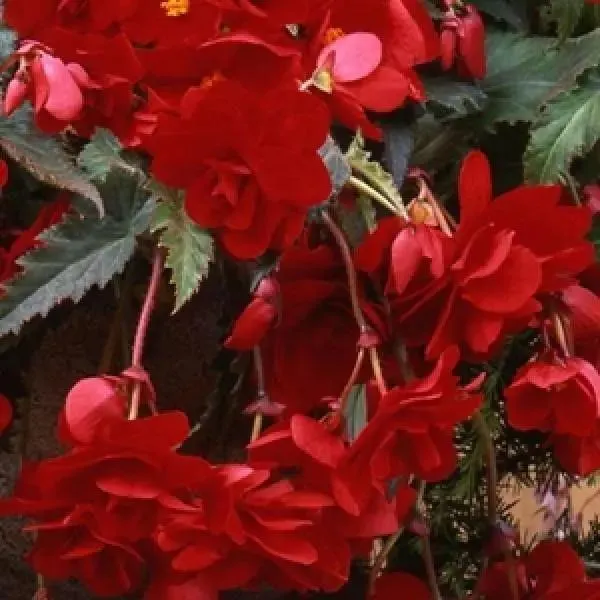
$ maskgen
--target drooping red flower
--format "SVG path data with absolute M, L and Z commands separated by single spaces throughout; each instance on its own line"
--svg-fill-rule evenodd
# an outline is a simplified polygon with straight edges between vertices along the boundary
M 483 21 L 476 7 L 472 4 L 466 4 L 460 3 L 460 7 L 452 0 L 444 0 L 447 12 L 442 21 L 442 29 L 440 38 L 441 46 L 441 62 L 443 70 L 449 70 L 455 63 L 459 75 L 466 78 L 483 79 L 486 73 L 485 30 Z
M 548 358 L 537 360 L 526 365 L 518 372 L 513 382 L 505 391 L 507 415 L 509 424 L 516 429 L 525 430 L 535 430 L 585 437 L 591 434 L 600 415 L 600 375 L 592 365 L 580 358 L 570 358 L 560 362 Z
M 110 129 L 127 145 L 130 140 L 134 109 L 137 102 L 132 89 L 142 76 L 142 68 L 128 39 L 122 34 L 107 36 L 77 32 L 57 27 L 45 29 L 41 43 L 26 43 L 21 52 L 25 52 L 20 68 L 5 98 L 6 109 L 13 109 L 30 93 L 36 112 L 36 122 L 39 128 L 50 133 L 58 132 L 70 125 L 82 136 L 89 137 L 97 126 Z M 24 88 L 25 81 L 32 82 Z M 43 47 L 52 48 L 51 53 Z
M 511 582 L 511 574 L 515 574 L 518 591 L 517 600 L 567 600 L 574 598 L 589 600 L 597 598 L 600 591 L 600 581 L 586 581 L 584 565 L 582 561 L 573 549 L 565 542 L 546 540 L 539 542 L 529 554 L 519 559 L 513 559 L 512 563 L 504 562 L 496 562 L 487 568 L 482 578 L 479 591 L 485 596 L 486 600 L 504 600 L 514 597 Z
M 307 209 L 326 200 L 331 190 L 329 174 L 317 152 L 324 141 L 329 127 L 327 111 L 320 101 L 309 94 L 297 91 L 275 90 L 260 96 L 230 81 L 223 81 L 207 89 L 192 90 L 183 98 L 182 119 L 162 115 L 150 147 L 154 155 L 153 172 L 163 182 L 186 190 L 185 207 L 189 216 L 200 225 L 215 229 L 223 246 L 234 256 L 242 259 L 257 257 L 269 248 L 281 250 L 289 246 L 301 233 Z
M 338 253 L 328 245 L 321 245 L 311 249 L 302 244 L 288 250 L 283 254 L 276 277 L 280 287 L 281 313 L 279 324 L 269 331 L 262 344 L 266 390 L 271 400 L 285 406 L 287 414 L 306 413 L 322 404 L 324 398 L 337 398 L 342 391 L 354 368 L 360 333 L 352 312 L 345 270 Z M 363 300 L 362 307 L 370 324 L 380 337 L 384 338 L 386 333 L 377 306 Z M 361 380 L 368 376 L 368 371 L 361 374 Z

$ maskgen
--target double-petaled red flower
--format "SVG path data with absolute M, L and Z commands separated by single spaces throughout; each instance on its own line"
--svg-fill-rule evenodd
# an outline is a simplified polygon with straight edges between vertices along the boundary
M 302 230 L 307 209 L 325 201 L 330 194 L 331 184 L 327 170 L 318 152 L 328 132 L 329 120 L 326 108 L 315 96 L 297 91 L 273 90 L 261 96 L 229 81 L 223 81 L 207 89 L 192 90 L 184 97 L 181 118 L 162 115 L 150 147 L 154 155 L 153 171 L 160 180 L 170 185 L 186 189 L 185 208 L 189 216 L 200 225 L 215 229 L 224 248 L 238 259 L 258 257 L 268 249 L 282 250 L 294 242 Z
M 589 436 L 594 430 L 600 414 L 600 375 L 590 363 L 578 358 L 569 358 L 563 361 L 553 360 L 551 357 L 529 363 L 518 372 L 513 382 L 505 391 L 508 422 L 512 427 L 522 430 L 536 430 L 583 437 Z
M 381 276 L 390 298 L 394 322 L 409 345 L 416 346 L 425 345 L 428 358 L 436 356 L 453 344 L 476 356 L 488 356 L 501 342 L 506 334 L 521 330 L 541 308 L 536 295 L 562 290 L 574 283 L 574 276 L 585 269 L 593 260 L 593 247 L 584 239 L 591 223 L 589 209 L 561 204 L 560 186 L 521 186 L 492 200 L 491 178 L 488 161 L 482 153 L 475 151 L 466 156 L 459 177 L 460 224 L 452 237 L 425 223 L 403 228 L 402 223 L 392 220 L 365 242 L 365 249 L 357 253 L 358 269 Z
M 38 533 L 29 558 L 35 569 L 50 578 L 78 577 L 95 593 L 106 596 L 130 592 L 141 584 L 145 573 L 144 548 L 153 535 L 165 506 L 169 506 L 184 492 L 210 474 L 209 466 L 202 459 L 177 455 L 173 449 L 185 439 L 189 431 L 188 419 L 182 413 L 174 412 L 133 421 L 114 419 L 91 444 L 76 446 L 65 455 L 25 466 L 12 498 L 0 502 L 0 513 L 28 515 L 35 521 L 27 528 Z
M 473 415 L 481 403 L 481 394 L 472 393 L 479 380 L 466 388 L 459 387 L 457 377 L 452 374 L 459 357 L 456 347 L 445 351 L 439 359 L 434 370 L 425 379 L 416 379 L 406 385 L 393 388 L 380 400 L 376 413 L 351 447 L 344 460 L 349 466 L 353 463 L 363 464 L 375 481 L 387 481 L 395 477 L 415 475 L 427 481 L 436 481 L 449 477 L 456 465 L 456 453 L 453 443 L 454 426 Z
M 345 269 L 337 251 L 327 245 L 320 245 L 312 249 L 303 244 L 289 249 L 283 254 L 278 270 L 274 276 L 279 286 L 279 318 L 263 339 L 261 344 L 265 374 L 266 391 L 271 400 L 286 407 L 286 414 L 306 413 L 323 404 L 324 398 L 337 398 L 351 375 L 357 358 L 357 347 L 361 334 L 352 311 Z M 265 318 L 271 323 L 273 308 L 257 298 L 242 314 L 228 342 L 229 347 L 244 349 L 260 340 L 267 325 Z M 385 329 L 377 307 L 363 299 L 361 305 L 369 323 L 381 338 L 385 338 Z M 361 381 L 369 377 L 367 371 L 360 374 Z

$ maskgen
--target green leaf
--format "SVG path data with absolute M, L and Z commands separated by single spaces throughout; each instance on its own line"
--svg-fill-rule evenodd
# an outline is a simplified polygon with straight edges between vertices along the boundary
M 57 188 L 71 191 L 92 201 L 101 216 L 105 213 L 102 198 L 98 190 L 75 165 L 71 158 L 56 139 L 44 134 L 37 130 L 33 122 L 31 108 L 23 107 L 9 117 L 0 116 L 0 145 L 10 157 L 25 168 L 37 179 L 44 183 Z
M 202 280 L 208 275 L 210 264 L 214 258 L 214 242 L 210 233 L 196 225 L 185 213 L 181 199 L 173 189 L 159 195 L 162 199 L 159 203 L 155 212 L 151 229 L 154 232 L 161 231 L 159 244 L 168 250 L 165 264 L 171 271 L 171 282 L 175 288 L 175 306 L 173 312 L 177 312 L 193 295 L 197 291 Z
M 351 169 L 344 155 L 336 141 L 329 135 L 326 141 L 319 150 L 319 152 L 329 172 L 332 184 L 334 194 L 339 193 L 346 183 L 351 175 Z
M 44 245 L 19 259 L 19 264 L 25 268 L 21 274 L 5 285 L 6 293 L 0 300 L 0 336 L 18 332 L 22 325 L 37 315 L 46 316 L 52 307 L 66 299 L 78 302 L 93 285 L 105 286 L 115 274 L 120 273 L 135 250 L 135 237 L 147 229 L 155 204 L 133 179 L 111 177 L 101 189 L 104 197 L 112 199 L 107 204 L 108 215 L 101 219 L 71 215 L 39 236 Z
M 548 20 L 557 24 L 557 33 L 560 41 L 564 42 L 568 37 L 572 35 L 580 21 L 582 16 L 585 3 L 585 0 L 551 0 L 549 9 Z
M 529 144 L 524 156 L 526 181 L 537 183 L 551 183 L 559 181 L 562 173 L 567 173 L 573 159 L 588 152 L 600 138 L 600 75 L 596 74 L 589 77 L 576 90 L 563 94 L 547 105 L 544 115 L 534 126 Z
M 135 173 L 135 168 L 130 165 L 121 157 L 122 147 L 119 141 L 110 130 L 102 128 L 97 128 L 89 143 L 84 148 L 77 158 L 77 163 L 88 175 L 93 180 L 99 181 L 103 182 L 114 167 L 118 167 L 130 173 Z
M 587 69 L 596 66 L 600 61 L 600 28 L 585 35 L 567 40 L 561 47 L 557 47 L 555 38 L 539 37 L 526 37 L 519 34 L 495 31 L 489 31 L 487 37 L 488 73 L 486 78 L 482 83 L 482 88 L 488 97 L 486 109 L 478 120 L 479 124 L 492 130 L 497 122 L 503 121 L 513 124 L 520 121 L 528 122 L 536 119 L 542 106 L 563 92 L 574 87 L 577 77 Z
M 454 80 L 448 76 L 426 77 L 422 78 L 424 84 L 429 105 L 434 113 L 441 118 L 449 119 L 464 117 L 484 110 L 487 100 L 487 96 L 480 86 L 470 83 Z
M 0 25 L 0 61 L 5 61 L 14 51 L 16 46 L 17 38 L 17 34 L 13 30 L 9 28 L 4 25 Z
M 355 441 L 367 423 L 367 413 L 366 386 L 363 384 L 353 386 L 346 400 L 344 410 L 344 414 L 346 426 L 346 435 L 349 442 Z
M 517 29 L 525 29 L 527 25 L 526 14 L 523 9 L 524 0 L 513 0 L 512 2 L 505 0 L 475 0 L 473 3 L 482 11 L 496 19 L 507 23 Z

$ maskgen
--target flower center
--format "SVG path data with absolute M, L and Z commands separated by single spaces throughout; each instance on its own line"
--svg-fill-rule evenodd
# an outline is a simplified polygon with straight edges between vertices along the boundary
M 172 17 L 176 17 L 184 15 L 189 12 L 189 6 L 190 0 L 165 0 L 159 5 L 165 9 L 167 16 Z
M 345 32 L 340 28 L 330 28 L 325 31 L 323 37 L 323 41 L 325 45 L 331 44 L 337 40 L 345 35 Z
M 225 78 L 219 71 L 215 71 L 214 73 L 208 76 L 203 77 L 200 83 L 200 88 L 205 89 L 211 88 L 214 84 L 225 80 Z

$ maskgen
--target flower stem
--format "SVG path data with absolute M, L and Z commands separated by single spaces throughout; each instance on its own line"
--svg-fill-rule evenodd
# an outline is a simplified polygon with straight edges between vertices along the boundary
M 155 305 L 164 264 L 164 256 L 160 248 L 156 247 L 154 253 L 151 276 L 138 323 L 135 335 L 132 356 L 132 366 L 141 367 L 144 344 L 149 324 L 151 314 Z M 132 420 L 137 417 L 140 402 L 141 386 L 140 382 L 135 382 L 133 388 L 128 419 Z
M 365 318 L 361 308 L 358 293 L 358 283 L 357 276 L 350 249 L 343 232 L 335 222 L 333 218 L 325 211 L 321 211 L 322 219 L 325 224 L 334 238 L 340 250 L 347 275 L 348 285 L 353 314 L 361 335 L 370 331 L 371 329 Z M 377 350 L 375 347 L 369 347 L 369 355 L 374 374 L 381 394 L 385 394 L 387 390 Z
M 253 359 L 256 377 L 257 395 L 259 400 L 266 398 L 264 368 L 260 346 L 256 345 L 253 349 Z M 250 442 L 254 442 L 260 435 L 263 422 L 263 414 L 261 411 L 257 411 L 254 416 L 253 426 L 251 435 Z
M 355 176 L 351 176 L 347 183 L 376 202 L 388 209 L 392 213 L 399 216 L 404 216 L 401 210 L 385 196 L 362 180 Z
M 383 397 L 387 392 L 387 388 L 384 377 L 379 356 L 376 347 L 369 347 L 369 353 L 371 364 L 379 392 Z
M 339 409 L 342 414 L 344 412 L 345 404 L 348 397 L 352 388 L 355 384 L 361 371 L 364 360 L 365 353 L 364 348 L 359 348 L 357 358 L 352 372 L 342 392 L 339 397 L 340 408 Z

